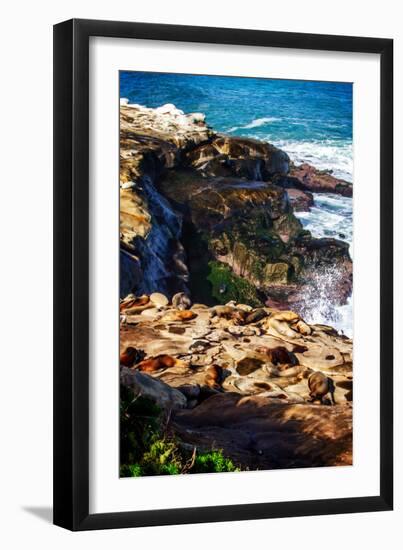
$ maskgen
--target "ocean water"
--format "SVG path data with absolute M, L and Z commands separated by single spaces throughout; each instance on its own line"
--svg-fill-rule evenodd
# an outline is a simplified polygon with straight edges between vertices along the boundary
M 185 112 L 202 112 L 206 114 L 208 124 L 218 131 L 270 141 L 287 151 L 294 160 L 309 162 L 319 168 L 334 170 L 335 175 L 351 181 L 352 177 L 352 85 L 348 83 L 338 83 L 211 76 L 132 72 L 121 71 L 120 76 L 120 96 L 128 98 L 131 103 L 137 103 L 150 107 L 157 107 L 165 103 L 172 103 Z
M 296 163 L 307 162 L 319 169 L 333 170 L 334 176 L 353 182 L 353 170 L 352 83 L 342 83 L 193 75 L 120 71 L 120 97 L 148 107 L 157 107 L 167 103 L 172 103 L 185 112 L 201 112 L 205 114 L 207 123 L 217 131 L 234 135 L 250 137 L 271 142 L 286 151 Z M 317 237 L 334 237 L 349 242 L 352 255 L 352 198 L 329 194 L 314 194 L 315 205 L 309 213 L 298 213 L 301 223 Z M 335 274 L 317 274 L 323 278 L 322 293 L 316 297 L 312 296 L 304 314 L 307 321 L 330 324 L 352 336 L 352 299 L 344 306 L 329 309 L 326 299 L 326 290 Z

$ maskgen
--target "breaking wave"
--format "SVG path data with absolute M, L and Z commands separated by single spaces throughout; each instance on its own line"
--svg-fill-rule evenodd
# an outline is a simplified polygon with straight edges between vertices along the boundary
M 348 242 L 350 255 L 353 258 L 353 198 L 333 194 L 323 193 L 314 195 L 314 205 L 309 212 L 294 212 L 300 220 L 304 227 L 310 231 L 315 238 L 335 238 Z M 353 296 L 349 297 L 347 303 L 343 305 L 335 305 L 328 299 L 338 282 L 338 278 L 343 275 L 332 269 L 318 271 L 304 303 L 299 309 L 300 313 L 308 323 L 330 325 L 352 338 L 353 334 Z
M 343 274 L 331 268 L 319 270 L 307 289 L 304 299 L 304 303 L 299 305 L 298 312 L 308 324 L 323 324 L 331 326 L 341 333 L 351 338 L 353 335 L 353 296 L 349 297 L 346 304 L 340 305 L 335 305 L 329 298 L 338 282 L 342 282 Z
M 281 119 L 274 117 L 264 117 L 260 118 L 254 119 L 251 122 L 245 125 L 239 126 L 235 126 L 226 130 L 229 132 L 234 132 L 240 129 L 250 129 L 260 127 L 271 123 L 280 121 Z
M 334 176 L 345 180 L 351 182 L 353 177 L 353 146 L 351 141 L 326 140 L 316 141 L 277 141 L 273 140 L 274 145 L 286 151 L 294 162 L 298 164 L 306 162 L 321 170 L 331 170 Z

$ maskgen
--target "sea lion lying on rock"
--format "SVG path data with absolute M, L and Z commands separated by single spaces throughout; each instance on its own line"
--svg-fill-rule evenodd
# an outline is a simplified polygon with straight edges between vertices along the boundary
M 169 311 L 159 319 L 163 322 L 174 321 L 179 321 L 183 322 L 191 320 L 197 317 L 197 313 L 193 311 L 187 310 L 181 311 L 183 310 L 171 310 L 173 311 Z
M 152 373 L 157 371 L 161 369 L 165 369 L 175 367 L 189 367 L 188 363 L 182 360 L 181 360 L 169 355 L 164 354 L 149 358 L 143 360 L 133 367 L 142 372 Z
M 330 394 L 332 404 L 335 405 L 336 403 L 334 398 L 335 386 L 333 380 L 329 377 L 319 371 L 314 371 L 308 378 L 308 385 L 310 392 L 310 401 L 313 402 L 319 400 L 323 405 L 323 398 L 328 394 Z
M 192 305 L 192 303 L 189 297 L 183 292 L 179 292 L 172 297 L 172 305 L 178 310 L 189 310 Z
M 130 368 L 135 364 L 143 360 L 145 356 L 145 352 L 134 348 L 129 346 L 125 350 L 125 351 L 120 354 L 120 365 L 122 365 Z
M 128 295 L 126 298 L 121 301 L 120 306 L 120 310 L 121 312 L 133 307 L 140 307 L 145 305 L 149 303 L 150 300 L 148 296 L 144 295 L 136 298 L 134 295 Z
M 220 366 L 213 364 L 207 368 L 205 376 L 205 384 L 210 388 L 214 389 L 218 391 L 222 391 L 221 385 L 225 378 L 225 370 Z
M 219 305 L 212 308 L 210 312 L 210 318 L 218 317 L 219 318 L 223 318 L 227 320 L 232 320 L 236 324 L 243 324 L 245 320 L 246 315 L 246 311 L 240 310 L 233 306 L 223 305 Z
M 263 319 L 268 316 L 268 314 L 264 308 L 259 308 L 254 310 L 247 315 L 245 319 L 245 324 L 255 323 Z
M 310 335 L 312 331 L 311 327 L 302 320 L 298 314 L 292 311 L 277 311 L 269 316 L 265 322 L 265 327 L 268 332 L 274 335 L 291 339 L 295 339 L 298 335 Z
M 266 354 L 269 360 L 273 365 L 286 364 L 293 365 L 298 365 L 299 363 L 298 359 L 293 352 L 288 351 L 284 346 L 278 346 L 273 348 L 269 348 L 266 346 L 262 346 L 256 349 L 257 352 Z

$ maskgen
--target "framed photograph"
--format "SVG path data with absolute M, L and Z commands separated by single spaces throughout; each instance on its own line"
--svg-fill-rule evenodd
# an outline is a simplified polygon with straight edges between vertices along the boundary
M 384 39 L 72 19 L 54 26 L 54 524 L 73 530 L 82 530 L 391 510 L 393 505 L 393 289 L 393 166 L 393 41 Z

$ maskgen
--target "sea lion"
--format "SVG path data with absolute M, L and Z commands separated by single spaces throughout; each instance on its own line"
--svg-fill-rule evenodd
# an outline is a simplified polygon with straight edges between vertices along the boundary
M 308 351 L 308 347 L 301 345 L 296 344 L 296 345 L 293 346 L 293 353 L 301 353 L 301 354 L 307 351 Z
M 268 316 L 268 313 L 266 312 L 264 308 L 258 308 L 247 314 L 247 315 L 245 319 L 245 324 L 255 323 L 259 321 Z
M 330 394 L 332 404 L 335 405 L 336 403 L 334 398 L 335 386 L 333 380 L 329 377 L 319 371 L 314 371 L 308 378 L 308 385 L 310 392 L 310 401 L 313 402 L 319 400 L 323 405 L 323 398 L 328 394 Z
M 307 336 L 311 335 L 312 331 L 311 327 L 301 319 L 300 320 L 293 324 L 291 326 L 301 334 L 305 336 Z
M 180 292 L 175 294 L 172 298 L 172 304 L 176 309 L 181 310 L 189 310 L 192 305 L 192 303 L 188 295 L 183 292 Z
M 287 364 L 295 366 L 299 364 L 298 360 L 294 353 L 289 351 L 283 346 L 278 346 L 274 348 L 269 348 L 265 346 L 260 346 L 256 351 L 266 354 L 270 362 L 274 365 L 278 365 Z
M 121 301 L 120 306 L 120 311 L 123 311 L 133 307 L 137 308 L 145 305 L 149 303 L 150 300 L 148 296 L 144 295 L 141 296 L 136 298 L 137 297 L 128 297 Z
M 232 320 L 236 324 L 243 324 L 245 320 L 246 315 L 247 315 L 245 311 L 239 310 L 235 307 L 226 305 L 219 305 L 212 308 L 210 314 L 211 319 L 214 317 L 223 318 L 227 320 Z
M 198 315 L 194 311 L 186 310 L 171 310 L 173 311 L 169 311 L 159 320 L 164 321 L 181 321 L 183 322 L 191 320 L 197 317 Z
M 125 349 L 125 351 L 120 354 L 120 365 L 122 365 L 131 368 L 135 364 L 144 359 L 145 353 L 141 350 L 136 349 L 130 346 Z
M 283 338 L 294 339 L 301 335 L 307 335 L 311 334 L 312 330 L 300 317 L 298 314 L 292 311 L 278 311 L 274 313 L 264 321 L 265 327 L 270 334 L 279 335 Z
M 148 358 L 143 360 L 134 367 L 142 372 L 152 373 L 164 368 L 165 369 L 179 366 L 184 367 L 189 365 L 185 361 L 181 360 L 166 354 L 162 354 L 155 357 Z
M 207 368 L 205 376 L 205 384 L 210 388 L 214 389 L 218 391 L 222 391 L 221 385 L 225 378 L 224 369 L 216 364 L 213 364 Z

